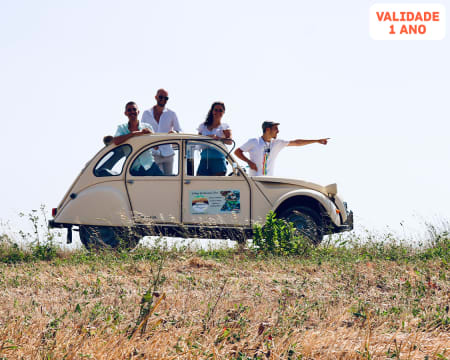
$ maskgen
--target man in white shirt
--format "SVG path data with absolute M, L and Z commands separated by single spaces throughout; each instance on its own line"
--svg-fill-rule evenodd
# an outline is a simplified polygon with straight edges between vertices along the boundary
M 240 159 L 246 162 L 250 168 L 250 176 L 273 176 L 275 160 L 281 150 L 287 146 L 301 146 L 316 143 L 326 145 L 329 138 L 326 138 L 314 140 L 304 140 L 300 139 L 288 141 L 286 140 L 277 139 L 277 134 L 279 133 L 278 126 L 280 124 L 270 121 L 265 121 L 262 125 L 263 134 L 261 137 L 249 139 L 245 144 L 235 150 L 234 154 Z M 243 152 L 248 152 L 250 156 L 250 159 L 245 156 Z
M 155 133 L 166 133 L 181 132 L 181 128 L 175 112 L 165 107 L 168 100 L 169 99 L 167 90 L 159 89 L 155 95 L 156 105 L 149 109 L 144 111 L 141 120 L 142 123 L 150 125 L 153 129 Z M 164 145 L 153 151 L 153 154 L 155 161 L 166 175 L 172 175 L 173 173 L 174 152 L 171 145 Z

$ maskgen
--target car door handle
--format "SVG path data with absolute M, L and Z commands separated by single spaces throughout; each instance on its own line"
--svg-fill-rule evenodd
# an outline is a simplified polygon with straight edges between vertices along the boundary
M 190 184 L 191 182 L 191 180 L 186 180 L 185 179 L 184 184 Z
M 127 180 L 127 183 L 132 184 L 134 183 L 134 180 Z

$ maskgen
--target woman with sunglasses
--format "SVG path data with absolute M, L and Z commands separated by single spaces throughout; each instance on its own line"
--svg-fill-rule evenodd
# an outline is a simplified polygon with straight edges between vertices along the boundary
M 214 102 L 211 107 L 206 118 L 205 122 L 198 127 L 198 131 L 200 135 L 204 135 L 212 138 L 216 140 L 220 140 L 227 144 L 231 144 L 231 130 L 228 124 L 222 123 L 220 122 L 225 112 L 225 106 L 223 102 Z M 197 176 L 224 176 L 226 173 L 226 163 L 224 154 L 218 150 L 215 150 L 213 146 L 208 146 L 202 149 L 200 163 L 197 172 Z

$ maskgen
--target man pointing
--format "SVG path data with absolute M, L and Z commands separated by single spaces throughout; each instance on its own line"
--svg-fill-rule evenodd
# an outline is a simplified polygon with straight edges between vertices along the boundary
M 261 176 L 265 175 L 270 176 L 274 176 L 274 167 L 275 161 L 280 151 L 287 146 L 301 146 L 316 143 L 326 145 L 329 138 L 318 139 L 314 140 L 305 140 L 301 139 L 286 141 L 288 140 L 277 139 L 277 134 L 279 133 L 278 126 L 281 124 L 270 121 L 265 121 L 262 125 L 263 135 L 258 138 L 251 138 L 234 152 L 237 157 L 247 163 L 250 168 L 250 176 Z M 249 153 L 250 159 L 245 156 L 244 152 Z

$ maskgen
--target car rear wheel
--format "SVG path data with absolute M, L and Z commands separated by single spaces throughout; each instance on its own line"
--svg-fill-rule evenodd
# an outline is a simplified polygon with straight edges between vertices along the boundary
M 122 227 L 101 226 L 87 225 L 80 225 L 79 232 L 80 239 L 83 244 L 88 250 L 95 249 L 105 249 L 109 248 L 116 249 L 121 248 L 130 249 L 135 248 L 139 241 L 140 236 L 130 228 Z
M 282 212 L 279 217 L 293 224 L 299 234 L 307 238 L 315 245 L 319 245 L 323 238 L 322 229 L 320 225 L 320 215 L 313 210 L 307 207 L 298 206 L 294 206 L 287 209 Z

